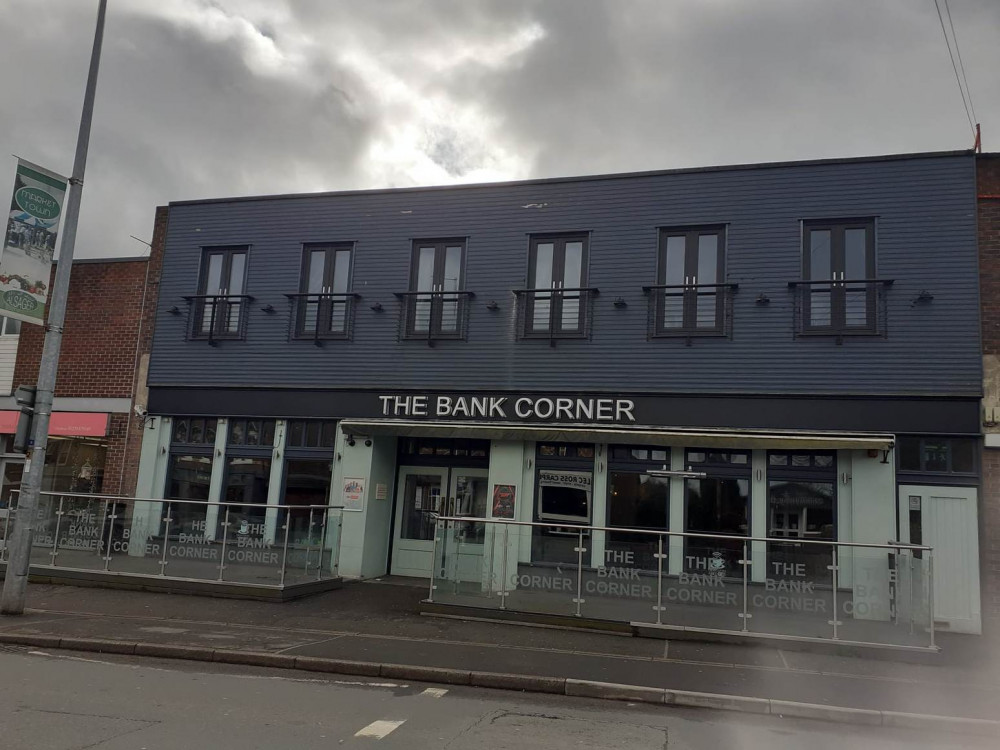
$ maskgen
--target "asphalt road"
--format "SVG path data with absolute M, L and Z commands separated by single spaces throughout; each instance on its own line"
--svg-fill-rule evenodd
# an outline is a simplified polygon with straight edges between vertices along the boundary
M 918 750 L 922 748 L 997 748 L 991 739 L 874 728 L 870 729 L 807 721 L 477 689 L 345 679 L 324 675 L 298 679 L 284 671 L 84 654 L 50 653 L 13 648 L 0 652 L 0 746 L 6 750 L 84 750 L 157 750 L 167 748 L 204 748 L 208 750 L 251 750 L 255 748 L 425 748 L 491 750 L 689 749 L 694 748 L 737 750 L 808 748 L 812 750 Z

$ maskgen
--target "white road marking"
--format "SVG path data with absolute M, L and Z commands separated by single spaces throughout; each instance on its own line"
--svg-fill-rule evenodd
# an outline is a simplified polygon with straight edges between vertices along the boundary
M 777 652 L 785 669 L 791 669 L 791 668 L 782 651 L 782 650 L 778 649 Z
M 355 733 L 354 737 L 367 738 L 382 739 L 403 724 L 406 720 L 377 720 Z
M 447 694 L 448 690 L 440 688 L 427 688 L 420 694 L 430 697 L 436 698 L 440 698 Z

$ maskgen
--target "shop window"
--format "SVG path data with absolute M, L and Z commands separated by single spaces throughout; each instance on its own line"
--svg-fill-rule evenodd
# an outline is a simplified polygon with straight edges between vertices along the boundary
M 107 451 L 107 440 L 101 439 L 74 437 L 50 437 L 46 455 L 42 486 L 43 491 L 94 494 L 101 492 Z
M 666 531 L 669 527 L 669 479 L 656 477 L 634 470 L 610 470 L 606 526 L 613 527 Z M 657 570 L 657 560 L 655 556 L 660 550 L 659 540 L 663 538 L 663 550 L 667 549 L 667 538 L 649 534 L 639 534 L 617 531 L 608 531 L 606 539 L 606 563 L 624 562 L 643 570 Z
M 832 564 L 832 547 L 802 542 L 836 540 L 836 456 L 835 452 L 776 451 L 768 453 L 768 523 L 766 535 L 771 538 L 790 540 L 785 543 L 776 542 L 768 544 L 767 573 L 769 578 L 828 582 L 830 575 L 827 567 Z
M 598 289 L 587 287 L 588 239 L 586 234 L 552 236 L 537 236 L 530 238 L 528 288 L 514 291 L 518 305 L 518 335 L 524 338 L 537 338 L 586 337 L 589 333 L 590 308 Z
M 539 443 L 537 449 L 539 458 L 576 458 L 589 460 L 594 458 L 594 446 L 590 444 L 554 443 Z
M 350 337 L 355 295 L 348 292 L 351 272 L 352 245 L 348 243 L 334 244 L 309 244 L 304 247 L 302 274 L 299 294 L 289 295 L 293 303 L 293 338 L 319 340 L 326 339 L 344 339 Z
M 658 276 L 656 285 L 643 288 L 650 297 L 654 336 L 683 336 L 720 335 L 726 333 L 727 313 L 736 284 L 725 283 L 725 255 L 726 233 L 724 226 L 661 230 L 658 263 Z
M 216 439 L 217 419 L 211 418 L 199 418 L 179 417 L 174 419 L 172 437 L 172 443 L 179 445 L 190 445 L 213 446 Z
M 399 447 L 400 461 L 404 463 L 434 463 L 446 465 L 467 463 L 480 464 L 489 458 L 490 440 L 430 438 L 412 437 L 400 439 Z
M 687 465 L 706 474 L 705 478 L 685 479 L 685 531 L 717 535 L 713 538 L 685 538 L 683 568 L 688 572 L 726 577 L 742 577 L 742 570 L 738 560 L 743 559 L 744 547 L 742 540 L 725 538 L 748 536 L 750 527 L 750 455 L 749 451 L 701 449 L 690 449 L 685 452 Z
M 208 501 L 212 469 L 212 457 L 208 455 L 197 455 L 171 454 L 169 461 L 166 490 L 165 497 L 169 499 Z
M 190 305 L 189 337 L 195 339 L 206 339 L 210 342 L 223 339 L 244 339 L 247 311 L 251 298 L 244 293 L 248 251 L 248 246 L 206 248 L 203 253 L 201 273 L 197 295 L 185 297 Z
M 976 456 L 978 443 L 975 438 L 925 437 L 899 437 L 897 445 L 899 471 L 917 473 L 975 475 L 978 469 Z
M 403 338 L 432 341 L 438 339 L 461 339 L 465 337 L 469 292 L 464 291 L 464 265 L 465 239 L 444 240 L 418 241 L 414 243 L 409 291 L 397 295 L 402 299 L 401 332 Z
M 244 527 L 247 523 L 256 524 L 263 523 L 268 494 L 271 469 L 271 458 L 261 456 L 253 457 L 227 456 L 226 469 L 223 484 L 222 498 L 223 502 L 234 505 L 225 509 L 228 513 L 230 525 L 235 524 L 238 529 Z
M 275 419 L 231 419 L 229 425 L 229 432 L 228 445 L 233 446 L 258 447 L 272 447 L 274 442 L 275 426 Z
M 286 449 L 297 448 L 330 449 L 335 448 L 337 421 L 301 420 L 289 420 L 286 439 Z

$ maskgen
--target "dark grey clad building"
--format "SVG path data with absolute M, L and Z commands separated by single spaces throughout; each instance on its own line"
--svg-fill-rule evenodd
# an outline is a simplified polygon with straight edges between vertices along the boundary
M 151 428 L 146 431 L 138 496 L 229 502 L 260 511 L 291 503 L 345 505 L 335 556 L 345 577 L 420 576 L 432 579 L 429 598 L 440 605 L 528 611 L 647 625 L 923 646 L 929 629 L 980 633 L 977 533 L 982 375 L 974 154 L 955 152 L 608 175 L 495 184 L 185 201 L 170 204 L 148 381 Z

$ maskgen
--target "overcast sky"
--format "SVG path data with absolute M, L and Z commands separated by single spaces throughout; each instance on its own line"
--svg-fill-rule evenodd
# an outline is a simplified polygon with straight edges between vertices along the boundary
M 76 256 L 139 255 L 147 250 L 128 235 L 150 239 L 154 206 L 174 200 L 253 194 L 440 184 L 724 164 L 970 148 L 972 139 L 933 0 L 110 0 Z M 0 196 L 12 187 L 16 154 L 63 174 L 71 170 L 98 0 L 0 0 Z M 1000 0 L 949 0 L 986 150 L 1000 150 Z

